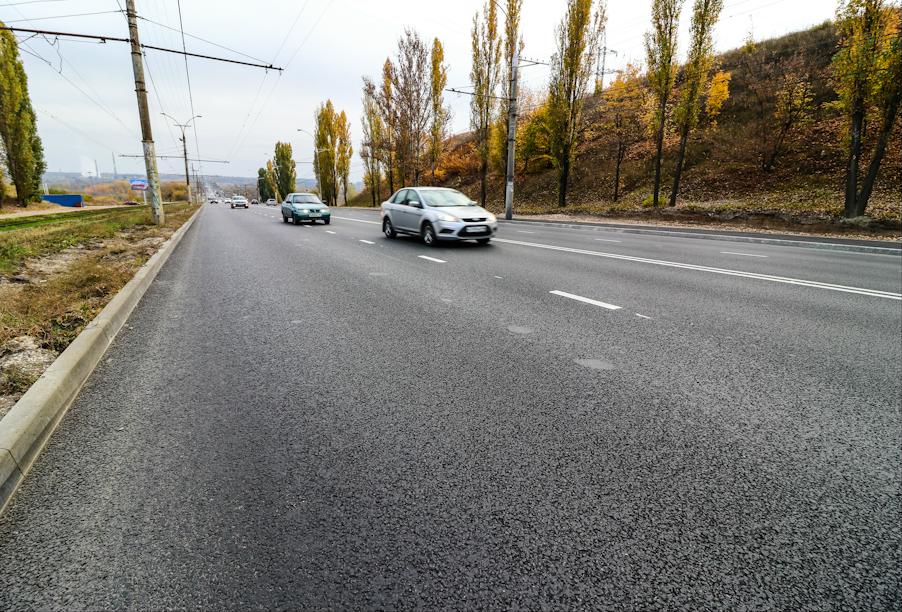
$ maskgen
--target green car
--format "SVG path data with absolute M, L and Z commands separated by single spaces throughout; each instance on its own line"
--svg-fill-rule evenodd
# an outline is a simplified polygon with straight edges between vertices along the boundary
M 307 222 L 314 223 L 321 221 L 328 226 L 331 215 L 330 210 L 315 194 L 307 193 L 292 193 L 287 196 L 281 207 L 283 222 L 287 223 L 290 219 L 293 223 Z

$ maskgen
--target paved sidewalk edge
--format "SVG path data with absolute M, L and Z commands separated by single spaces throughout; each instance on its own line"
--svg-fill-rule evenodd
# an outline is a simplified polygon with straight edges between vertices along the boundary
M 165 263 L 203 210 L 202 206 L 174 233 L 64 351 L 20 399 L 0 422 L 0 515 L 2 515 L 16 491 L 78 393 Z

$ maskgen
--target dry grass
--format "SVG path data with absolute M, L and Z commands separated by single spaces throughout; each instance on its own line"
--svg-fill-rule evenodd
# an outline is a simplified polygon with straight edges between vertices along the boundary
M 0 268 L 9 278 L 0 277 L 0 345 L 15 336 L 26 335 L 34 337 L 43 348 L 62 351 L 150 257 L 159 245 L 190 217 L 196 207 L 186 204 L 167 206 L 167 222 L 163 228 L 151 225 L 145 211 L 117 209 L 117 215 L 112 218 L 90 219 L 74 225 L 64 221 L 0 233 Z M 22 282 L 10 282 L 17 274 Z

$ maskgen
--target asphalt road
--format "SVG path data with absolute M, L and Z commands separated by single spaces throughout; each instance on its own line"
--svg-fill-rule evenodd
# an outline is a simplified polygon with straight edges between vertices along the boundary
M 374 212 L 337 209 L 330 227 L 285 225 L 276 209 L 233 210 L 210 206 L 182 242 L 80 395 L 0 522 L 0 609 L 507 609 L 887 611 L 902 608 L 902 259 L 894 256 L 509 224 L 491 246 L 455 245 L 429 249 L 412 239 L 385 240 Z

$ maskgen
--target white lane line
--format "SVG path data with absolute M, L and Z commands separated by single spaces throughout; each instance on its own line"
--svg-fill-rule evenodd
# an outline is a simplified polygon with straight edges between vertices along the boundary
M 607 239 L 599 238 L 595 238 L 596 241 L 610 242 L 614 243 L 618 243 L 622 242 L 621 240 Z
M 418 258 L 438 263 L 448 263 L 444 260 L 423 255 L 417 257 L 420 257 Z
M 622 307 L 603 302 L 580 296 L 556 290 L 554 290 L 549 293 L 556 295 L 604 308 L 610 310 L 618 310 Z
M 329 230 L 324 230 L 329 234 L 334 234 L 332 235 L 336 234 L 336 232 Z
M 374 242 L 367 240 L 360 239 L 359 242 L 371 245 L 375 243 Z
M 638 313 L 635 313 L 637 317 L 639 317 L 645 319 L 650 319 L 652 318 Z
M 791 278 L 697 265 L 616 254 L 537 243 L 532 243 L 500 238 L 494 238 L 496 242 L 600 257 L 626 261 L 686 269 L 703 272 L 747 278 L 842 292 L 902 301 L 902 294 L 891 292 L 817 282 Z
M 503 277 L 495 275 L 494 278 L 499 279 L 503 279 Z
M 768 256 L 764 255 L 752 254 L 737 252 L 719 252 L 722 254 L 728 254 L 742 256 L 761 258 L 768 258 Z
M 518 233 L 530 234 L 534 234 L 536 233 L 532 231 L 518 230 L 517 229 Z
M 353 218 L 342 217 L 334 215 L 332 215 L 332 218 L 353 221 L 363 223 L 380 225 L 381 223 L 376 221 L 372 221 Z

